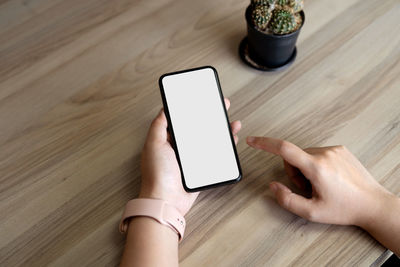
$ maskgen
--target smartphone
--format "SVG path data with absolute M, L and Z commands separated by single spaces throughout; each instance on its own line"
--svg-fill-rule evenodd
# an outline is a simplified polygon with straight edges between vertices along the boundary
M 241 179 L 242 173 L 224 101 L 216 69 L 210 66 L 196 68 L 165 74 L 159 78 L 159 83 L 164 109 L 168 122 L 168 127 L 172 143 L 181 172 L 183 186 L 186 191 L 193 192 L 237 182 Z

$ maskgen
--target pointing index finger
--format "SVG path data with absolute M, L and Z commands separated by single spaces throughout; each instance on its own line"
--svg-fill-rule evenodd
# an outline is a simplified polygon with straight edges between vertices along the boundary
M 254 148 L 261 149 L 274 154 L 281 156 L 285 160 L 292 165 L 297 167 L 301 169 L 308 168 L 310 165 L 312 160 L 312 156 L 307 153 L 303 150 L 297 146 L 289 142 L 284 140 L 266 137 L 247 137 L 247 143 Z

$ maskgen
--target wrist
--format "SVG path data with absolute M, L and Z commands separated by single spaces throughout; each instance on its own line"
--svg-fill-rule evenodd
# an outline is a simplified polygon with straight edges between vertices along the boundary
M 175 204 L 170 201 L 170 197 L 167 196 L 167 194 L 163 193 L 163 191 L 156 190 L 152 189 L 151 190 L 145 189 L 141 189 L 139 193 L 138 198 L 162 200 L 166 202 L 171 206 L 179 210 Z M 186 215 L 181 213 L 182 217 L 183 216 Z
M 125 207 L 124 213 L 122 215 L 121 221 L 119 227 L 121 233 L 125 233 L 129 227 L 131 220 L 136 217 L 146 217 L 150 218 L 155 221 L 172 229 L 179 237 L 181 241 L 183 237 L 186 224 L 184 218 L 181 214 L 175 207 L 170 205 L 165 200 L 142 198 L 138 198 L 128 201 Z
M 385 190 L 385 191 L 375 194 L 375 197 L 371 198 L 370 202 L 364 210 L 364 216 L 361 216 L 361 218 L 356 225 L 360 227 L 369 232 L 379 226 L 382 220 L 386 220 L 386 217 L 389 216 L 394 209 L 400 209 L 400 199 L 393 194 Z
M 144 198 L 151 199 L 162 200 L 166 202 L 171 206 L 172 206 L 178 210 L 181 214 L 183 216 L 185 216 L 185 213 L 182 212 L 173 200 L 172 198 L 171 200 L 171 193 L 168 194 L 165 190 L 158 190 L 154 188 L 151 189 L 147 188 L 141 188 L 139 193 L 138 198 Z
M 157 199 L 161 200 L 168 201 L 168 199 L 166 195 L 161 191 L 153 189 L 145 189 L 141 188 L 140 192 L 138 197 L 141 198 Z
M 177 234 L 148 217 L 136 217 L 131 219 L 129 229 L 127 233 L 125 251 L 120 266 L 130 266 L 134 265 L 141 266 L 178 266 L 178 238 Z
M 183 212 L 182 211 L 177 205 L 175 205 L 174 201 L 171 201 L 169 197 L 164 194 L 154 191 L 146 191 L 141 189 L 141 190 L 139 193 L 138 198 L 154 199 L 158 200 L 162 200 L 166 202 L 171 206 L 178 210 L 183 217 L 187 214 Z
M 129 236 L 135 233 L 131 230 L 133 229 L 141 229 L 145 228 L 147 233 L 143 233 L 148 235 L 150 230 L 153 233 L 159 233 L 157 234 L 159 237 L 160 233 L 170 239 L 177 243 L 179 242 L 179 234 L 171 228 L 159 223 L 155 220 L 152 218 L 145 216 L 137 216 L 129 219 L 129 225 L 127 233 L 128 237 Z

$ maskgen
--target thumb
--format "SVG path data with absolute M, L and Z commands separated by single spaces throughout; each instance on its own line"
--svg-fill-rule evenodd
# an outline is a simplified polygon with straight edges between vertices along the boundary
M 308 199 L 294 193 L 287 187 L 281 183 L 277 182 L 271 182 L 269 186 L 271 191 L 273 192 L 277 201 L 280 206 L 289 211 L 308 220 L 313 221 L 315 220 L 315 205 L 312 199 Z
M 156 141 L 166 142 L 167 140 L 167 129 L 168 125 L 166 117 L 164 112 L 162 108 L 160 111 L 154 120 L 153 120 L 148 133 L 147 141 L 153 142 Z

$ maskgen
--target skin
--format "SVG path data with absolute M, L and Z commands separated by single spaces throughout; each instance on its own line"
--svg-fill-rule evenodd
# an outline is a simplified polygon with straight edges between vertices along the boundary
M 283 184 L 275 181 L 270 183 L 269 188 L 274 194 L 279 205 L 295 214 L 314 222 L 347 225 L 356 225 L 366 230 L 381 243 L 400 256 L 400 199 L 388 191 L 378 183 L 346 147 L 340 146 L 302 149 L 287 141 L 265 137 L 247 137 L 247 145 L 282 157 L 286 173 L 296 186 L 304 190 L 311 190 L 311 199 L 296 194 Z M 174 207 L 184 216 L 190 209 L 199 193 L 188 193 L 183 189 L 179 167 L 167 131 L 167 120 L 162 109 L 152 123 L 143 149 L 141 165 L 142 181 L 139 198 L 151 198 L 164 200 Z M 130 222 L 121 266 L 178 266 L 178 235 L 172 230 L 148 217 L 134 217 Z M 242 126 L 239 121 L 231 122 L 231 127 L 236 143 L 238 142 L 237 134 Z M 226 108 L 229 109 L 230 104 L 229 100 L 225 99 Z
M 139 198 L 148 198 L 161 199 L 166 201 L 173 206 L 184 216 L 191 208 L 199 193 L 187 193 L 183 188 L 179 166 L 177 162 L 173 148 L 172 148 L 167 130 L 167 120 L 162 109 L 151 124 L 142 153 L 141 163 L 142 183 Z M 134 217 L 129 224 L 125 248 L 121 263 L 121 267 L 132 266 L 178 266 L 178 236 L 173 230 L 146 217 Z M 231 127 L 235 143 L 239 142 L 237 134 L 240 131 L 241 125 L 240 121 L 235 121 L 231 123 Z M 229 100 L 225 98 L 225 104 L 227 111 L 230 106 Z
M 275 181 L 270 183 L 269 187 L 274 194 L 279 205 L 295 214 L 314 222 L 344 225 L 356 225 L 367 231 L 383 245 L 392 250 L 395 254 L 400 255 L 400 199 L 380 185 L 350 151 L 345 146 L 337 146 L 301 149 L 288 141 L 265 137 L 248 137 L 247 142 L 250 146 L 280 156 L 284 161 L 284 167 L 288 176 L 295 185 L 304 190 L 310 189 L 312 197 L 306 198 L 294 193 L 287 187 L 281 183 Z

